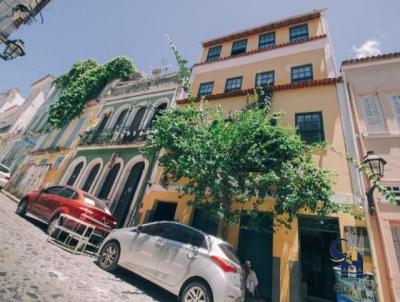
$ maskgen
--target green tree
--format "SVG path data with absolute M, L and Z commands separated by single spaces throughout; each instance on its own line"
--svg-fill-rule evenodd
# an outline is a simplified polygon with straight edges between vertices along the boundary
M 47 130 L 54 128 L 61 128 L 66 125 L 72 120 L 80 115 L 84 108 L 85 103 L 91 99 L 99 95 L 106 85 L 110 82 L 117 79 L 127 80 L 133 75 L 138 75 L 134 63 L 128 57 L 116 57 L 109 62 L 104 64 L 97 64 L 95 60 L 89 59 L 77 63 L 73 65 L 70 71 L 62 75 L 55 80 L 56 84 L 61 91 L 60 97 L 58 101 L 51 105 L 48 121 L 46 126 Z
M 241 213 L 250 204 L 255 218 L 260 206 L 269 195 L 275 199 L 274 211 L 276 226 L 289 226 L 302 210 L 307 210 L 322 217 L 340 211 L 340 206 L 331 200 L 333 194 L 331 177 L 332 172 L 317 166 L 311 159 L 313 146 L 306 145 L 296 133 L 294 128 L 283 126 L 281 122 L 282 115 L 270 113 L 269 105 L 243 109 L 227 117 L 221 108 L 213 109 L 207 108 L 203 102 L 198 108 L 193 104 L 168 110 L 154 122 L 153 130 L 149 133 L 146 151 L 152 153 L 165 149 L 159 161 L 165 173 L 170 173 L 175 181 L 185 179 L 184 184 L 179 187 L 180 192 L 190 196 L 189 204 L 197 208 L 204 208 L 212 219 L 220 223 L 219 235 L 226 239 L 227 226 L 238 223 Z

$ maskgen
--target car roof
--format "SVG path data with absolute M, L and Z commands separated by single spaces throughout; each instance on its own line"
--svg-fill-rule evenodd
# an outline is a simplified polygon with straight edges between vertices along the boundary
M 214 241 L 228 244 L 230 244 L 220 238 L 217 237 L 202 231 L 189 225 L 174 221 L 162 220 L 164 221 L 157 221 L 144 224 L 145 225 L 155 224 L 160 223 L 165 223 L 178 225 L 192 230 L 199 233 L 203 234 L 203 235 L 208 237 Z

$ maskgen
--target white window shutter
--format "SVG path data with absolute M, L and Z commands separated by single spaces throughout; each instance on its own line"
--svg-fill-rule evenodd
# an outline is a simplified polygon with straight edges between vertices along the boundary
M 398 95 L 393 95 L 391 96 L 392 106 L 394 113 L 394 115 L 396 119 L 399 126 L 400 128 L 400 94 Z
M 385 132 L 384 120 L 383 117 L 377 96 L 368 96 L 363 98 L 362 98 L 361 102 L 364 115 L 364 118 L 368 133 L 380 133 Z

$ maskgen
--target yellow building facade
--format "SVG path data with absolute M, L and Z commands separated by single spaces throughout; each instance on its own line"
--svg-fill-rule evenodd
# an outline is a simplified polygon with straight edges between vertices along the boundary
M 354 171 L 346 159 L 346 148 L 343 123 L 341 116 L 343 97 L 342 79 L 337 76 L 324 10 L 308 13 L 216 38 L 202 43 L 200 61 L 193 66 L 191 84 L 193 94 L 207 99 L 207 106 L 214 107 L 220 105 L 226 114 L 239 110 L 255 100 L 254 91 L 257 82 L 273 84 L 274 90 L 271 106 L 273 112 L 284 112 L 283 124 L 298 128 L 300 136 L 307 140 L 325 142 L 328 146 L 327 151 L 315 151 L 313 158 L 320 167 L 334 170 L 336 174 L 333 180 L 335 194 L 331 197 L 334 201 L 351 205 L 358 209 L 361 205 L 358 186 L 350 176 Z M 342 249 L 358 249 L 363 257 L 364 271 L 373 273 L 373 269 L 365 221 L 356 219 L 347 213 L 321 221 L 306 213 L 294 222 L 291 229 L 279 229 L 272 233 L 257 234 L 241 229 L 239 225 L 231 227 L 228 232 L 228 241 L 237 248 L 241 260 L 251 260 L 260 282 L 261 293 L 269 301 L 336 301 L 335 288 L 336 284 L 329 247 L 335 238 L 343 238 L 347 240 Z M 141 223 L 165 219 L 172 219 L 213 233 L 212 221 L 201 215 L 200 211 L 187 205 L 188 196 L 181 196 L 177 191 L 178 184 L 168 183 L 163 176 L 161 168 L 156 168 L 153 173 L 140 210 Z M 270 197 L 261 207 L 261 211 L 272 212 L 274 200 Z M 189 102 L 184 98 L 177 101 L 178 106 L 184 106 Z M 307 133 L 311 126 L 313 134 Z

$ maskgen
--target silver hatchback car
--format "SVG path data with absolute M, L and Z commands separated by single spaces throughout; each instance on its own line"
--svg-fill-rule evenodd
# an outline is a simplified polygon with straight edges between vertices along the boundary
M 236 301 L 244 301 L 244 291 L 242 279 L 242 269 L 233 247 L 224 241 L 215 237 L 202 232 L 189 226 L 174 222 L 163 221 L 136 226 L 138 227 L 115 229 L 105 239 L 100 249 L 98 260 L 99 266 L 108 271 L 112 271 L 119 265 L 143 277 L 176 295 L 180 301 L 190 302 L 199 301 L 205 302 Z

